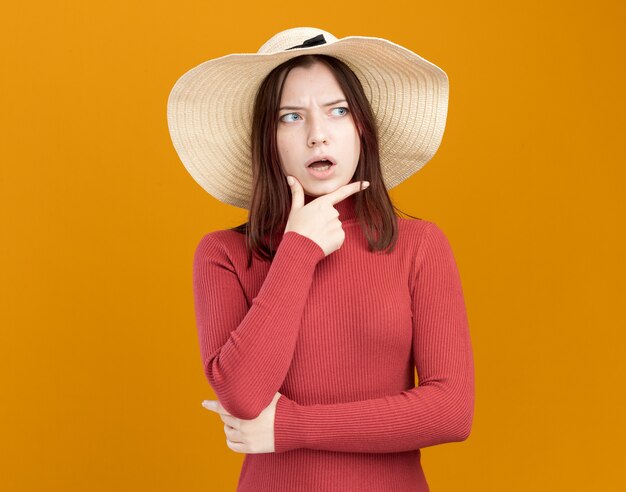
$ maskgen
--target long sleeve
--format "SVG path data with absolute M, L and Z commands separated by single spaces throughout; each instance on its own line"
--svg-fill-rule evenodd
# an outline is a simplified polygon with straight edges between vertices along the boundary
M 291 363 L 299 331 L 302 314 L 317 264 L 325 255 L 321 247 L 310 239 L 291 230 L 283 236 L 260 290 L 250 306 L 227 248 L 213 233 L 204 236 L 196 249 L 193 266 L 193 285 L 196 320 L 202 361 L 206 377 L 224 408 L 235 417 L 249 420 L 257 417 L 264 408 L 268 406 L 283 382 Z
M 410 283 L 413 323 L 412 353 L 419 379 L 419 386 L 397 394 L 374 399 L 335 404 L 300 405 L 282 395 L 277 404 L 275 420 L 275 452 L 279 453 L 300 448 L 359 453 L 385 453 L 409 451 L 438 444 L 465 440 L 471 431 L 474 409 L 474 365 L 468 324 L 460 277 L 449 242 L 441 230 L 433 223 L 429 223 L 414 259 Z

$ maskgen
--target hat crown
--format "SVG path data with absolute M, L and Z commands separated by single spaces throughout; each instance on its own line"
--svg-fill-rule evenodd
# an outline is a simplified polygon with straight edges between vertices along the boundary
M 285 30 L 278 33 L 273 36 L 262 45 L 257 52 L 259 54 L 269 54 L 284 51 L 294 46 L 300 45 L 306 40 L 323 33 L 326 43 L 331 43 L 338 40 L 335 36 L 328 32 L 318 28 L 306 27 L 298 27 Z

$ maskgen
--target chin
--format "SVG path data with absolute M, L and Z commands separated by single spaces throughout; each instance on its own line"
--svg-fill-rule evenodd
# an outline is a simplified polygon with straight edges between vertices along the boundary
M 311 196 L 318 197 L 332 192 L 349 183 L 349 181 L 343 182 L 331 181 L 327 181 L 323 183 L 316 183 L 312 186 L 303 187 L 305 193 Z

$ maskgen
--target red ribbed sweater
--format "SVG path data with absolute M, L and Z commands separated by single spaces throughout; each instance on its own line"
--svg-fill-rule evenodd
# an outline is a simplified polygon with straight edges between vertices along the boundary
M 355 213 L 354 194 L 335 205 L 346 236 L 342 247 L 326 257 L 318 244 L 293 230 L 282 236 L 273 262 L 255 260 L 248 271 L 244 236 L 228 229 L 205 234 L 196 249 L 193 268 L 194 298 L 201 356 L 206 376 L 222 406 L 235 417 L 249 420 L 257 417 L 270 403 L 276 392 L 280 392 L 275 418 L 275 453 L 246 454 L 238 482 L 237 492 L 325 492 L 329 491 L 424 492 L 430 490 L 421 467 L 420 448 L 468 438 L 474 414 L 474 369 L 470 335 L 460 277 L 449 242 L 435 222 L 398 218 L 399 240 L 392 253 L 370 252 Z M 419 385 L 415 387 L 414 366 L 417 370 Z

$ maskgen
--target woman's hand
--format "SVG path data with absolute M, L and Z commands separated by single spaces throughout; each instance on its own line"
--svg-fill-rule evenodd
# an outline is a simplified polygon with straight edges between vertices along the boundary
M 274 442 L 274 427 L 276 404 L 281 395 L 278 391 L 269 406 L 262 411 L 257 418 L 250 420 L 245 420 L 234 417 L 225 410 L 219 402 L 219 400 L 206 400 L 201 404 L 206 408 L 219 414 L 224 424 L 224 429 L 226 436 L 226 443 L 229 448 L 236 452 L 248 454 L 265 453 L 271 453 L 275 451 Z
M 339 212 L 332 206 L 349 196 L 370 186 L 368 182 L 357 181 L 345 185 L 330 193 L 318 197 L 304 206 L 304 191 L 299 181 L 293 176 L 286 177 L 292 193 L 292 201 L 290 213 L 284 232 L 294 231 L 316 242 L 322 249 L 326 256 L 341 247 L 345 239 L 345 234 L 338 218 Z M 363 188 L 360 187 L 363 182 Z

